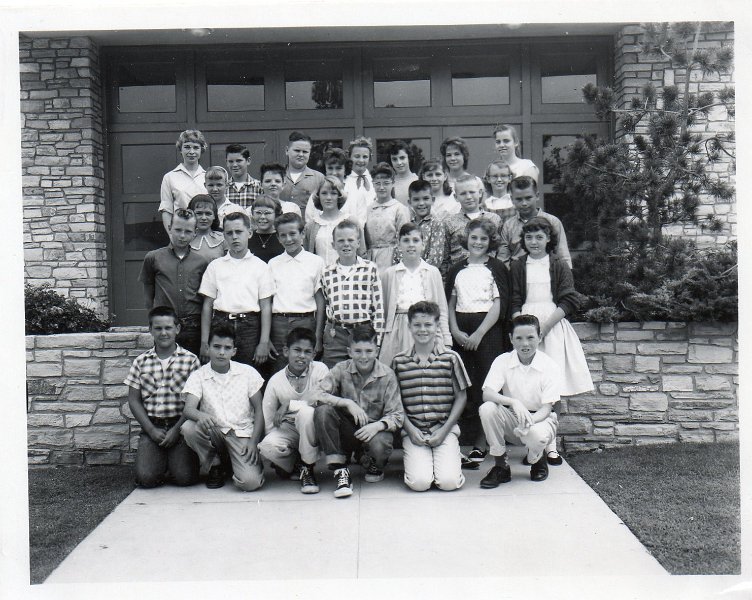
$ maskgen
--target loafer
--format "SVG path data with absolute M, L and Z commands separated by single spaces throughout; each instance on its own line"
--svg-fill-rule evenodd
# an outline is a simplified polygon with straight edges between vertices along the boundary
M 538 461 L 531 466 L 530 477 L 532 481 L 540 482 L 545 480 L 548 476 L 548 467 L 547 458 L 544 453 Z
M 461 468 L 467 470 L 478 470 L 480 466 L 480 463 L 471 460 L 463 454 L 461 457 Z
M 486 489 L 490 489 L 498 487 L 500 484 L 508 482 L 511 480 L 511 470 L 508 464 L 504 465 L 505 466 L 494 465 L 480 482 L 480 487 Z
M 467 458 L 470 461 L 478 463 L 482 463 L 485 459 L 488 453 L 488 450 L 482 450 L 476 447 L 474 447 L 468 454 Z
M 552 465 L 560 465 L 563 463 L 563 459 L 557 451 L 550 451 L 546 453 L 547 464 Z

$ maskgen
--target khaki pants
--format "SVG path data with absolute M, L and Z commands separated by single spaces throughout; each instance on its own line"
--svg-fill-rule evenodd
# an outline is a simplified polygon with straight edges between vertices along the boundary
M 315 427 L 313 417 L 315 409 L 311 406 L 302 406 L 298 412 L 294 414 L 294 423 L 287 421 L 282 422 L 280 426 L 271 430 L 258 445 L 259 452 L 267 459 L 288 472 L 292 472 L 298 455 L 305 464 L 314 464 L 318 457 L 319 451 L 316 440 Z
M 231 429 L 227 434 L 223 434 L 218 428 L 214 428 L 209 434 L 204 433 L 198 426 L 195 421 L 187 420 L 181 427 L 181 431 L 189 447 L 195 451 L 199 458 L 201 466 L 201 473 L 206 474 L 212 466 L 220 464 L 219 452 L 226 450 L 230 458 L 233 472 L 233 482 L 235 486 L 244 491 L 253 491 L 260 488 L 264 484 L 263 467 L 260 459 L 255 464 L 250 462 L 248 450 L 250 438 L 239 438 Z
M 414 491 L 427 491 L 434 481 L 439 489 L 447 491 L 458 489 L 464 484 L 465 478 L 461 469 L 461 454 L 458 438 L 460 430 L 456 425 L 438 447 L 420 446 L 413 444 L 408 435 L 403 431 L 402 443 L 403 447 L 404 479 L 406 485 Z
M 555 440 L 558 423 L 557 415 L 553 413 L 543 421 L 533 424 L 524 435 L 519 436 L 513 431 L 519 424 L 513 412 L 507 407 L 491 402 L 484 402 L 479 409 L 480 420 L 487 440 L 490 446 L 489 453 L 493 456 L 502 456 L 506 451 L 506 441 L 523 445 L 527 448 L 527 459 L 532 464 L 536 462 L 541 458 L 544 449 L 551 441 Z

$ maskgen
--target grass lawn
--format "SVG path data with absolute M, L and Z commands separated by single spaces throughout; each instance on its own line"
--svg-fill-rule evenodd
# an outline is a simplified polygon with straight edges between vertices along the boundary
M 567 461 L 623 521 L 667 571 L 673 574 L 740 574 L 740 516 L 739 443 L 677 443 L 677 444 L 630 447 L 605 450 L 599 453 L 567 455 Z
M 88 466 L 84 467 L 54 467 L 29 469 L 30 550 L 31 584 L 41 583 L 63 560 L 134 488 L 132 466 Z

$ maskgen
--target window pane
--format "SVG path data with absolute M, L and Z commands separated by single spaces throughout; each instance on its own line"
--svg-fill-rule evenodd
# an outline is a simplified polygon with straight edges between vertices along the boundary
M 316 60 L 314 61 L 289 61 L 285 63 L 286 108 L 290 110 L 331 109 L 343 109 L 343 69 L 341 61 L 335 60 Z
M 206 66 L 207 96 L 207 111 L 243 111 L 264 110 L 264 87 L 263 66 L 258 64 L 239 63 L 211 63 Z
M 162 224 L 161 218 L 156 209 L 156 203 L 125 203 L 123 207 L 124 213 L 124 251 L 147 251 L 165 246 L 169 241 Z
M 174 144 L 145 144 L 123 145 L 121 150 L 122 194 L 159 194 L 160 187 L 162 179 L 166 172 L 174 168 L 180 159 Z
M 509 104 L 510 100 L 509 79 L 509 67 L 507 59 L 503 57 L 495 57 L 490 61 L 481 56 L 474 58 L 456 58 L 451 61 L 452 87 L 453 106 L 473 106 Z
M 431 106 L 431 87 L 429 66 L 425 60 L 411 59 L 381 59 L 374 61 L 373 67 L 374 81 L 374 107 L 381 108 L 414 107 Z
M 117 109 L 120 113 L 155 113 L 163 112 L 170 113 L 176 111 L 176 81 L 175 64 L 171 62 L 165 63 L 125 63 L 117 66 L 116 81 L 118 86 Z
M 594 56 L 570 55 L 549 55 L 541 57 L 542 99 L 542 103 L 584 103 L 582 88 L 589 83 L 597 84 L 597 77 L 596 60 Z

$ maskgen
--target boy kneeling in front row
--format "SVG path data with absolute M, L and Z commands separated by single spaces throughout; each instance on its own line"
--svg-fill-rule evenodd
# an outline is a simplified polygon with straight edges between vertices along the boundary
M 353 489 L 348 465 L 350 454 L 363 452 L 362 464 L 366 467 L 365 481 L 371 483 L 381 481 L 384 477 L 384 468 L 392 451 L 394 432 L 402 426 L 403 412 L 397 380 L 392 369 L 377 360 L 379 351 L 376 332 L 369 324 L 354 327 L 350 336 L 348 351 L 350 359 L 337 363 L 325 377 L 315 395 L 317 403 L 314 413 L 315 428 L 320 447 L 325 455 L 328 468 L 333 471 L 337 484 L 333 495 L 338 498 L 352 495 Z
M 399 382 L 405 415 L 403 426 L 404 480 L 407 486 L 416 491 L 427 491 L 433 483 L 441 490 L 449 491 L 461 488 L 465 480 L 461 467 L 461 453 L 458 439 L 460 431 L 457 422 L 465 407 L 469 377 L 459 355 L 436 341 L 439 328 L 440 308 L 435 302 L 420 301 L 410 306 L 407 313 L 409 327 L 413 340 L 413 346 L 410 351 L 398 353 L 391 363 Z
M 282 352 L 287 363 L 286 367 L 276 373 L 269 379 L 263 398 L 263 410 L 267 434 L 259 445 L 259 450 L 263 457 L 269 460 L 280 478 L 287 479 L 297 477 L 301 483 L 301 492 L 305 494 L 317 493 L 319 489 L 314 472 L 314 465 L 319 454 L 314 423 L 314 402 L 312 392 L 330 371 L 324 363 L 313 360 L 316 344 L 316 336 L 309 328 L 297 327 L 288 332 Z
M 217 488 L 224 486 L 225 474 L 220 454 L 228 454 L 232 466 L 233 482 L 242 491 L 254 491 L 264 484 L 263 469 L 257 446 L 264 433 L 261 392 L 264 380 L 252 366 L 230 360 L 236 354 L 235 331 L 231 326 L 219 324 L 209 333 L 208 346 L 209 362 L 190 375 L 184 387 L 185 405 L 183 414 L 186 419 L 181 429 L 187 443 L 198 455 L 201 466 L 201 474 L 208 475 L 206 487 Z
M 531 465 L 530 478 L 534 481 L 544 481 L 548 476 L 548 466 L 544 449 L 556 436 L 558 421 L 551 408 L 559 399 L 561 375 L 558 365 L 549 357 L 537 349 L 541 340 L 539 320 L 533 315 L 519 315 L 512 320 L 512 331 L 510 335 L 513 351 L 498 356 L 493 362 L 483 385 L 483 403 L 478 411 L 483 429 L 490 446 L 489 453 L 495 458 L 495 464 L 479 484 L 483 488 L 493 488 L 511 480 L 511 472 L 506 453 L 506 441 L 524 445 L 527 450 L 527 460 Z

